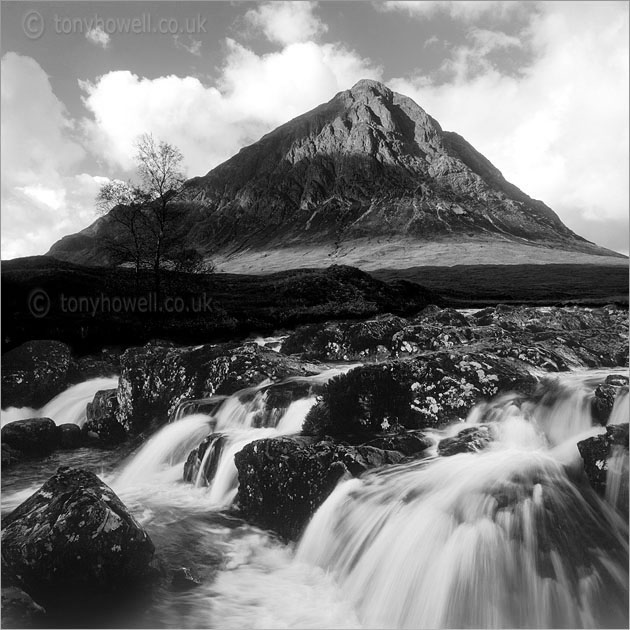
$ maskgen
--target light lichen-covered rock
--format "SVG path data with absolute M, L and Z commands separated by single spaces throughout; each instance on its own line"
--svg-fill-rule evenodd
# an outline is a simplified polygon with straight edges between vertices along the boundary
M 500 392 L 514 391 L 529 393 L 536 381 L 522 362 L 504 358 L 485 352 L 467 353 L 460 350 L 451 352 L 428 353 L 408 359 L 362 366 L 334 378 L 326 385 L 320 401 L 308 414 L 303 427 L 304 433 L 314 435 L 340 435 L 358 433 L 374 434 L 397 425 L 412 429 L 438 426 L 463 419 L 476 403 L 493 397 Z
M 102 610 L 121 602 L 143 585 L 149 575 L 154 548 L 150 538 L 111 489 L 89 471 L 62 467 L 42 487 L 4 519 L 2 535 L 3 572 L 47 610 L 81 608 L 85 610 Z

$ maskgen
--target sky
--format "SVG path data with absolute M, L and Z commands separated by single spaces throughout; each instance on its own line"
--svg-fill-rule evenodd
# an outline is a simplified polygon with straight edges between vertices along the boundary
M 133 179 L 134 141 L 147 132 L 180 148 L 189 178 L 204 174 L 275 127 L 333 97 L 363 78 L 373 78 L 412 98 L 446 129 L 463 135 L 510 180 L 530 196 L 545 201 L 575 233 L 606 247 L 628 254 L 629 174 L 629 4 L 625 2 L 439 1 L 414 2 L 1 2 L 1 251 L 3 259 L 45 253 L 57 239 L 86 227 L 97 218 L 94 200 L 101 185 L 111 179 Z

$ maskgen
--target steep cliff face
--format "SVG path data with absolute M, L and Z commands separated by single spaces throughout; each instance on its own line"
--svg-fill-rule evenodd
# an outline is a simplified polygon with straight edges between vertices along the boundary
M 312 252 L 309 264 L 351 251 L 389 244 L 385 257 L 396 267 L 398 242 L 408 258 L 410 248 L 432 242 L 509 242 L 605 256 L 612 253 L 592 245 L 568 229 L 548 206 L 531 198 L 504 179 L 498 170 L 458 134 L 443 131 L 438 123 L 413 101 L 377 82 L 363 79 L 351 89 L 338 94 L 330 101 L 276 129 L 207 174 L 187 181 L 178 197 L 182 215 L 177 230 L 181 242 L 232 263 L 255 253 L 273 253 L 270 260 L 287 250 Z M 81 262 L 91 256 L 98 261 L 95 245 L 102 230 L 112 229 L 105 220 L 88 231 L 63 239 L 52 248 L 51 254 Z

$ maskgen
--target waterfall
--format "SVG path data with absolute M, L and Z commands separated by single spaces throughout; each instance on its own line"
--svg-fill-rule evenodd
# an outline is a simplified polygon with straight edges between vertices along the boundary
M 568 393 L 564 388 L 537 401 L 519 401 L 509 396 L 474 409 L 468 423 L 485 422 L 492 427 L 495 441 L 482 452 L 430 458 L 414 463 L 393 467 L 341 483 L 315 514 L 299 544 L 295 560 L 320 566 L 335 577 L 344 594 L 355 606 L 361 621 L 371 627 L 393 628 L 532 627 L 628 627 L 628 524 L 617 511 L 588 488 L 582 490 L 572 482 L 570 463 L 578 456 L 575 443 L 583 434 L 604 429 L 592 427 L 585 392 L 579 386 Z M 611 465 L 608 478 L 622 479 L 628 458 Z M 622 484 L 611 484 L 611 495 Z
M 86 404 L 91 403 L 96 393 L 101 390 L 114 389 L 118 386 L 118 377 L 99 377 L 72 386 L 52 399 L 40 409 L 25 407 L 20 408 L 10 407 L 1 411 L 1 422 L 2 426 L 13 421 L 30 418 L 41 417 L 47 417 L 51 419 L 58 425 L 66 423 L 72 423 L 81 426 L 86 422 Z
M 196 446 L 209 432 L 213 421 L 211 417 L 201 414 L 196 414 L 187 417 L 178 422 L 167 424 L 147 441 L 117 476 L 115 482 L 117 488 L 132 486 L 144 483 L 153 483 L 157 481 L 170 480 L 174 473 L 181 477 L 181 468 L 177 466 L 184 460 L 190 450 Z
M 269 404 L 269 397 L 274 389 L 295 385 L 303 385 L 307 391 L 313 386 L 321 385 L 334 376 L 351 369 L 351 365 L 328 370 L 313 376 L 288 378 L 278 383 L 264 382 L 255 387 L 245 388 L 230 396 L 216 396 L 206 399 L 183 402 L 173 416 L 173 421 L 160 429 L 133 457 L 116 479 L 115 487 L 120 488 L 141 483 L 156 483 L 168 479 L 181 479 L 183 467 L 189 453 L 206 438 L 211 442 L 207 446 L 198 470 L 194 476 L 194 485 L 201 488 L 208 485 L 206 496 L 209 506 L 217 508 L 228 506 L 234 500 L 238 487 L 238 478 L 233 456 L 254 440 L 298 433 L 309 410 L 316 403 L 316 396 L 306 393 L 283 407 L 275 407 Z M 188 411 L 202 408 L 209 411 L 202 414 L 184 415 Z

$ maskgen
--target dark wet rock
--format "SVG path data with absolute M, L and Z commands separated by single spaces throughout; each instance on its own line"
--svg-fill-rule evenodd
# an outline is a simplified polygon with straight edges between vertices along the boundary
M 201 585 L 201 580 L 192 570 L 186 567 L 182 567 L 173 571 L 172 585 L 175 590 L 184 591 Z
M 113 491 L 89 471 L 61 467 L 41 488 L 13 511 L 4 521 L 2 535 L 2 556 L 6 570 L 19 586 L 48 610 L 82 610 L 94 612 L 116 606 L 146 584 L 154 549 L 151 540 Z
M 1 591 L 2 623 L 2 628 L 41 628 L 45 627 L 45 610 L 40 606 L 26 593 L 20 589 L 14 586 L 3 587 Z
M 398 425 L 411 429 L 419 429 L 437 426 L 464 419 L 469 410 L 479 401 L 491 398 L 500 392 L 515 391 L 528 394 L 534 388 L 535 380 L 522 363 L 487 353 L 441 353 L 422 355 L 409 359 L 359 367 L 330 380 L 325 387 L 321 401 L 308 413 L 302 432 L 311 435 L 341 435 L 357 433 L 378 434 Z
M 487 447 L 494 440 L 490 427 L 483 425 L 463 429 L 456 435 L 452 437 L 442 439 L 438 445 L 438 453 L 443 456 L 449 456 L 461 453 L 472 452 L 476 452 Z
M 74 449 L 80 447 L 83 441 L 83 437 L 81 429 L 79 426 L 73 423 L 65 423 L 57 427 L 59 436 L 59 447 L 63 449 Z
M 396 434 L 385 435 L 368 442 L 364 445 L 375 447 L 384 450 L 397 451 L 406 456 L 416 455 L 422 452 L 431 446 L 433 441 L 420 431 L 404 431 Z
M 583 460 L 585 473 L 592 487 L 603 496 L 606 488 L 606 479 L 609 466 L 609 461 L 614 449 L 618 448 L 625 449 L 627 458 L 629 439 L 629 425 L 624 423 L 619 425 L 607 425 L 605 434 L 595 436 L 579 442 L 577 446 Z
M 121 359 L 122 373 L 119 381 L 118 398 L 120 405 L 119 420 L 130 433 L 137 433 L 152 425 L 158 426 L 164 423 L 182 400 L 204 398 L 217 394 L 231 394 L 241 389 L 259 384 L 265 380 L 279 381 L 289 376 L 303 376 L 314 374 L 318 369 L 252 343 L 241 346 L 232 345 L 185 347 L 148 346 L 126 350 Z
M 74 365 L 69 346 L 58 341 L 37 340 L 26 343 L 2 355 L 2 402 L 3 408 L 12 406 L 17 407 L 27 407 L 39 408 L 66 388 L 69 382 L 69 376 Z
M 102 390 L 96 393 L 92 402 L 87 404 L 86 411 L 86 422 L 83 428 L 85 432 L 91 432 L 95 433 L 100 441 L 106 444 L 116 444 L 124 441 L 127 436 L 126 430 L 118 420 L 118 414 L 119 406 L 116 389 Z
M 596 422 L 598 422 L 603 425 L 607 423 L 615 403 L 615 397 L 617 394 L 617 390 L 611 385 L 604 385 L 606 384 L 596 386 L 595 392 L 591 401 L 591 414 Z
M 615 374 L 611 374 L 606 377 L 605 384 L 610 385 L 616 387 L 621 387 L 628 386 L 629 382 L 629 378 L 627 376 Z
M 525 332 L 534 333 L 552 330 L 557 331 L 586 331 L 596 329 L 604 329 L 617 326 L 627 319 L 627 313 L 621 310 L 605 308 L 591 309 L 580 307 L 536 307 L 514 306 L 501 304 L 494 307 L 486 308 L 470 316 L 472 325 L 486 326 L 495 324 L 511 332 Z
M 59 435 L 57 426 L 51 418 L 31 418 L 12 422 L 3 426 L 1 432 L 2 442 L 15 449 L 29 456 L 39 456 L 48 454 L 54 451 L 59 445 Z
M 2 469 L 7 468 L 19 462 L 24 458 L 24 454 L 20 451 L 10 446 L 3 441 L 1 445 L 1 463 Z
M 470 325 L 467 317 L 462 313 L 452 308 L 442 308 L 432 304 L 423 309 L 416 317 L 412 319 L 412 323 L 437 324 L 444 326 L 467 327 Z
M 195 483 L 199 475 L 200 470 L 202 470 L 202 478 L 204 485 L 208 485 L 213 479 L 217 469 L 223 447 L 225 443 L 225 437 L 221 434 L 212 434 L 204 439 L 197 448 L 193 449 L 189 454 L 184 466 L 183 480 L 188 482 Z M 208 449 L 212 450 L 208 453 Z
M 293 333 L 284 341 L 281 349 L 284 354 L 300 354 L 306 358 L 334 361 L 349 360 L 363 360 L 367 358 L 378 358 L 389 357 L 391 353 L 391 342 L 393 334 L 406 326 L 408 321 L 400 317 L 388 314 L 380 317 L 360 322 L 328 322 L 324 324 L 314 324 L 302 327 Z
M 261 439 L 249 444 L 235 456 L 239 479 L 237 503 L 243 516 L 252 522 L 275 531 L 285 538 L 294 539 L 298 537 L 311 517 L 332 491 L 342 476 L 358 476 L 368 469 L 400 462 L 404 456 L 401 452 L 378 449 L 372 446 L 351 446 L 305 437 Z

